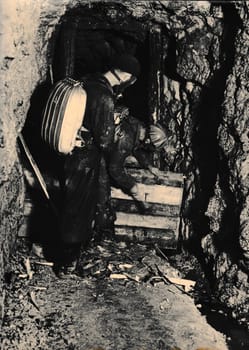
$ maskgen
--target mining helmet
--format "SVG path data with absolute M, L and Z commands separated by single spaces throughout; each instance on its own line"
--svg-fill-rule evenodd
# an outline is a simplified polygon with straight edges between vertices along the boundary
M 149 126 L 149 135 L 151 142 L 156 149 L 160 149 L 164 147 L 166 144 L 167 139 L 166 136 L 165 132 L 160 125 L 155 125 L 153 124 Z
M 133 76 L 138 77 L 140 73 L 141 67 L 140 69 L 140 65 L 138 61 L 133 55 L 127 54 L 116 55 L 112 62 L 112 66 L 114 69 L 118 69 L 124 72 L 129 73 Z

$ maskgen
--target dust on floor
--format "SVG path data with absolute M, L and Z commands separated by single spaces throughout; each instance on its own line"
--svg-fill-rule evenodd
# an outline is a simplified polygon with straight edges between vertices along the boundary
M 2 342 L 1 350 L 52 350 L 198 350 L 227 350 L 228 348 L 224 335 L 213 329 L 199 311 L 194 302 L 191 286 L 185 291 L 184 286 L 173 284 L 169 278 L 182 278 L 180 272 L 171 266 L 166 257 L 159 254 L 157 250 L 135 243 L 114 242 L 106 240 L 89 248 L 82 256 L 79 266 L 79 274 L 61 280 L 55 275 L 51 266 L 42 264 L 46 261 L 40 260 L 29 252 L 25 244 L 21 244 L 11 262 L 9 271 L 6 275 L 6 300 L 1 338 Z

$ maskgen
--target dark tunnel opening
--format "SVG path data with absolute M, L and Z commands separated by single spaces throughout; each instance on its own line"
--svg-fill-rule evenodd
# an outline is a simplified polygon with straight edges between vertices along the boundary
M 148 34 L 148 29 L 133 19 L 125 19 L 124 23 L 119 25 L 109 22 L 102 16 L 106 7 L 93 6 L 90 12 L 75 9 L 70 13 L 64 17 L 57 34 L 56 43 L 54 47 L 53 66 L 54 81 L 58 81 L 68 75 L 77 79 L 81 79 L 90 74 L 106 72 L 110 68 L 112 60 L 115 56 L 124 53 L 132 54 L 139 60 L 141 67 L 141 73 L 136 83 L 124 92 L 123 96 L 119 101 L 128 107 L 133 116 L 147 123 L 149 120 L 148 102 L 149 98 L 149 66 L 150 56 Z M 88 24 L 89 15 L 93 20 Z M 137 31 L 139 28 L 139 35 Z

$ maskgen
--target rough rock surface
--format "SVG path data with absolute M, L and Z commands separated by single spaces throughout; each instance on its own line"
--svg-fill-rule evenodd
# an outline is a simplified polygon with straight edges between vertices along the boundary
M 248 197 L 248 175 L 249 170 L 248 161 L 248 101 L 249 97 L 248 84 L 248 44 L 249 40 L 248 31 L 249 26 L 248 9 L 248 3 L 236 4 L 238 14 L 241 20 L 234 47 L 234 65 L 227 79 L 223 102 L 222 119 L 218 134 L 221 166 L 220 173 L 220 180 L 217 184 L 217 189 L 211 201 L 216 202 L 215 211 L 209 207 L 207 212 L 212 222 L 219 223 L 212 227 L 210 237 L 218 249 L 210 254 L 207 244 L 203 244 L 207 259 L 212 261 L 214 275 L 217 280 L 217 290 L 222 301 L 233 310 L 233 316 L 248 324 L 248 295 L 249 289 L 248 278 L 249 256 L 249 230 L 248 212 L 249 208 Z

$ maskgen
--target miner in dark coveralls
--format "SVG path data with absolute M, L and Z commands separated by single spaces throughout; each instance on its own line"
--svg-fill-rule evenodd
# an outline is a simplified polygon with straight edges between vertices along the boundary
M 84 118 L 82 136 L 84 143 L 82 147 L 76 147 L 70 155 L 66 156 L 64 170 L 64 183 L 60 227 L 60 233 L 56 268 L 59 273 L 66 273 L 71 272 L 75 265 L 80 252 L 80 248 L 88 243 L 92 237 L 93 228 L 95 224 L 96 203 L 98 196 L 100 169 L 100 165 L 104 162 L 107 170 L 114 140 L 115 125 L 114 124 L 114 112 L 115 96 L 113 88 L 115 86 L 122 87 L 123 84 L 126 88 L 135 81 L 140 71 L 140 66 L 135 57 L 127 54 L 123 54 L 115 58 L 109 71 L 103 74 L 97 74 L 84 80 L 84 84 L 87 94 L 87 99 L 86 110 Z
M 120 120 L 116 125 L 113 149 L 110 155 L 108 171 L 102 165 L 100 181 L 102 183 L 100 188 L 97 206 L 96 219 L 96 228 L 97 238 L 101 239 L 107 236 L 109 239 L 114 233 L 114 227 L 115 215 L 110 204 L 110 184 L 122 189 L 122 191 L 133 197 L 136 202 L 138 193 L 138 187 L 135 179 L 126 172 L 125 163 L 128 156 L 133 156 L 138 162 L 141 168 L 146 169 L 151 172 L 155 177 L 159 176 L 159 170 L 152 166 L 153 160 L 153 152 L 163 148 L 166 143 L 166 133 L 160 125 L 146 125 L 142 122 L 129 114 L 129 110 L 123 106 L 119 106 L 116 110 L 116 116 L 121 115 Z M 137 202 L 140 210 L 146 209 L 140 206 L 143 204 Z

